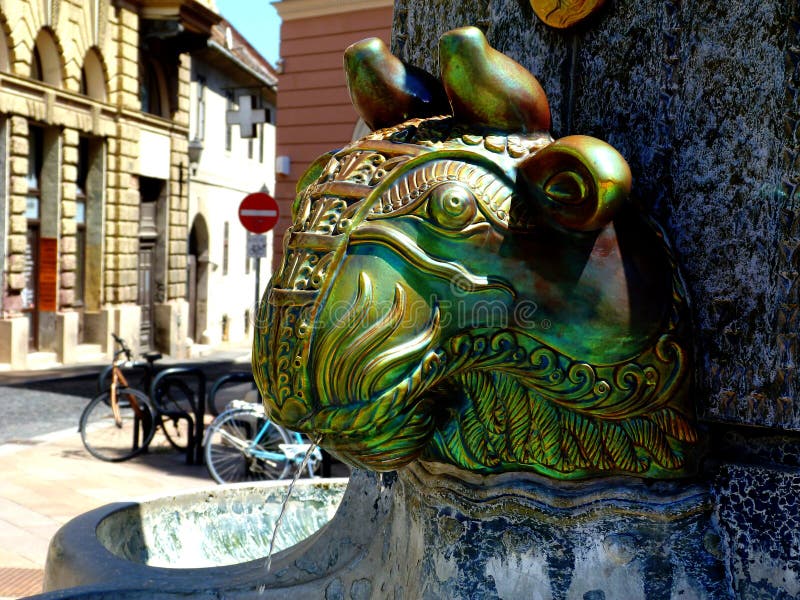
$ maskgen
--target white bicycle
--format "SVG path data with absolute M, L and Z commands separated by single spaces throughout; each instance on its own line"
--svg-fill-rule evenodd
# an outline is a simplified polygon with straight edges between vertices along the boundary
M 297 433 L 290 431 L 269 420 L 262 404 L 235 400 L 208 426 L 204 446 L 205 463 L 212 478 L 220 484 L 251 481 L 283 479 L 294 476 L 305 460 L 308 477 L 314 477 L 322 462 L 322 452 Z

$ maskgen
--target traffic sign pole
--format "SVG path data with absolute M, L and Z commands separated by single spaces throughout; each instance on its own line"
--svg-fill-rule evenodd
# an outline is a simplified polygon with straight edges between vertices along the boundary
M 260 257 L 256 257 L 255 262 L 255 297 L 254 302 L 253 323 L 253 327 L 254 337 L 256 334 L 256 324 L 257 322 L 260 304 Z

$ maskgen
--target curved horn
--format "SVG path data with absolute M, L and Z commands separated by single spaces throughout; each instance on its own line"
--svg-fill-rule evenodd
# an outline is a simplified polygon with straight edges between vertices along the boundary
M 631 191 L 631 173 L 627 162 L 612 146 L 594 137 L 574 135 L 562 138 L 522 161 L 518 166 L 523 182 L 534 197 L 542 215 L 548 223 L 567 230 L 592 231 L 600 229 L 612 220 L 615 214 Z
M 517 62 L 490 47 L 483 33 L 475 27 L 465 27 L 443 34 L 439 42 L 439 54 L 442 80 L 456 119 L 465 123 L 486 125 L 507 131 L 528 132 L 548 131 L 550 126 L 550 108 L 544 91 L 534 76 Z
M 449 106 L 441 85 L 434 77 L 423 70 L 404 63 L 391 54 L 384 42 L 378 38 L 369 38 L 349 46 L 344 55 L 344 64 L 349 92 L 355 109 L 372 130 L 397 124 L 411 117 L 425 117 L 449 113 Z

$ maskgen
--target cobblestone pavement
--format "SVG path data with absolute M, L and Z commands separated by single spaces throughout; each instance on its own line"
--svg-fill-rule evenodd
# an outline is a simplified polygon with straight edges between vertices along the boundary
M 45 434 L 72 428 L 77 431 L 78 423 L 81 412 L 89 400 L 85 397 L 14 387 L 0 386 L 0 407 L 2 407 L 2 419 L 0 419 L 0 444 L 13 443 L 22 443 L 31 438 Z

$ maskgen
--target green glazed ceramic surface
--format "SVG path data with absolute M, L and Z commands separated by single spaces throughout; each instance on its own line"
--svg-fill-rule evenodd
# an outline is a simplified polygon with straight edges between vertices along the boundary
M 692 450 L 698 440 L 689 396 L 690 364 L 685 294 L 672 254 L 660 230 L 627 202 L 632 178 L 626 161 L 607 143 L 584 135 L 552 140 L 548 102 L 537 80 L 517 63 L 489 47 L 479 29 L 464 28 L 445 33 L 440 42 L 441 83 L 392 57 L 384 45 L 368 39 L 348 49 L 344 61 L 354 104 L 374 133 L 318 160 L 300 180 L 280 269 L 273 276 L 260 307 L 252 365 L 266 404 L 276 422 L 304 432 L 347 463 L 374 470 L 393 470 L 419 458 L 447 463 L 478 473 L 533 471 L 563 480 L 621 473 L 654 478 L 683 476 L 692 469 Z

